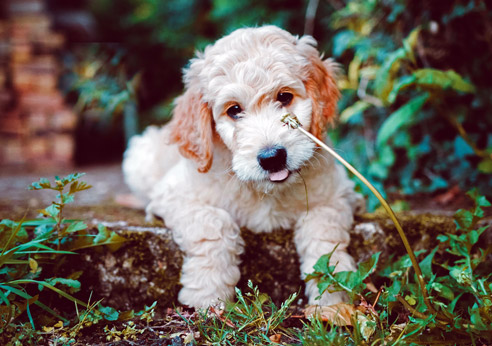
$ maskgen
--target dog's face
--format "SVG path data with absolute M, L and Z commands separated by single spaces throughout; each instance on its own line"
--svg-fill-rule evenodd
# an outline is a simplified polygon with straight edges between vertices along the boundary
M 298 131 L 290 129 L 282 123 L 282 117 L 289 113 L 295 114 L 303 126 L 320 139 L 324 136 L 326 126 L 333 118 L 338 94 L 333 77 L 332 64 L 328 61 L 322 62 L 312 37 L 303 37 L 299 39 L 276 27 L 263 27 L 238 30 L 218 41 L 192 60 L 189 68 L 185 73 L 186 93 L 178 99 L 174 113 L 172 138 L 180 147 L 182 154 L 197 161 L 201 172 L 208 171 L 212 163 L 213 142 L 220 139 L 232 153 L 231 169 L 241 181 L 250 182 L 266 192 L 279 184 L 296 180 L 298 171 L 308 164 L 314 152 L 315 145 Z

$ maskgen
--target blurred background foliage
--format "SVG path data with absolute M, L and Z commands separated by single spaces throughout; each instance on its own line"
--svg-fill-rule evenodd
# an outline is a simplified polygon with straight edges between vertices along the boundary
M 81 141 L 87 141 L 78 157 L 82 163 L 91 144 L 100 153 L 109 148 L 107 134 L 114 132 L 113 154 L 120 155 L 128 138 L 150 124 L 164 124 L 170 117 L 173 99 L 182 91 L 181 71 L 194 52 L 239 27 L 273 23 L 301 36 L 306 30 L 318 40 L 320 49 L 340 63 L 343 68 L 339 83 L 343 95 L 339 103 L 340 120 L 337 128 L 330 131 L 334 146 L 373 183 L 391 193 L 408 194 L 442 192 L 458 187 L 464 191 L 474 186 L 485 194 L 492 194 L 492 8 L 483 0 L 416 1 L 406 0 L 274 0 L 270 1 L 250 0 L 235 1 L 221 0 L 79 0 L 68 3 L 61 0 L 50 0 L 51 8 L 63 18 L 63 13 L 79 11 L 89 14 L 91 23 L 83 33 L 60 20 L 57 24 L 69 34 L 70 53 L 65 55 L 66 72 L 63 86 L 82 115 Z M 371 209 L 377 204 L 375 200 L 369 199 Z

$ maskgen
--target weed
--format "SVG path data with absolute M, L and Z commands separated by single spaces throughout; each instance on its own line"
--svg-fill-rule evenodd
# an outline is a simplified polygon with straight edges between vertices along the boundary
M 15 334 L 16 325 L 12 323 L 22 315 L 26 315 L 31 330 L 36 330 L 35 323 L 36 318 L 31 311 L 33 306 L 39 307 L 64 325 L 68 325 L 69 321 L 58 312 L 43 303 L 40 298 L 43 294 L 43 289 L 48 289 L 73 302 L 75 307 L 80 306 L 91 311 L 94 307 L 76 298 L 72 294 L 80 290 L 81 284 L 77 279 L 81 273 L 73 273 L 67 277 L 42 277 L 43 264 L 52 262 L 61 255 L 73 256 L 76 250 L 88 247 L 106 245 L 116 247 L 126 240 L 103 226 L 98 226 L 98 234 L 89 234 L 88 225 L 81 221 L 64 219 L 64 210 L 66 205 L 73 202 L 76 194 L 91 187 L 78 179 L 84 175 L 75 173 L 60 179 L 56 177 L 53 184 L 48 180 L 43 178 L 28 187 L 33 190 L 53 190 L 59 192 L 56 196 L 57 200 L 45 209 L 40 210 L 41 218 L 30 220 L 22 220 L 18 222 L 7 219 L 0 221 L 0 331 L 8 330 Z M 16 340 L 26 337 L 21 334 Z
M 483 55 L 474 53 L 481 45 L 473 40 L 456 40 L 457 35 L 474 38 L 474 32 L 481 32 L 482 23 L 489 23 L 490 10 L 483 1 L 463 1 L 449 2 L 444 6 L 437 2 L 430 2 L 425 6 L 412 6 L 416 3 L 408 0 L 382 1 L 345 0 L 339 2 L 339 6 L 325 18 L 322 24 L 327 32 L 335 32 L 331 40 L 332 56 L 346 68 L 347 73 L 339 81 L 342 97 L 339 103 L 340 123 L 336 130 L 329 132 L 338 149 L 347 153 L 347 159 L 356 166 L 381 190 L 411 195 L 417 192 L 431 192 L 458 186 L 465 191 L 474 186 L 484 193 L 491 191 L 492 149 L 490 137 L 491 118 L 481 121 L 485 107 L 490 107 L 487 89 L 491 85 L 482 81 L 485 75 L 481 59 L 491 60 Z M 367 194 L 370 211 L 377 206 L 377 201 L 362 183 L 357 185 Z M 468 53 L 456 57 L 457 50 Z
M 474 210 L 460 210 L 455 213 L 456 233 L 437 236 L 440 244 L 429 251 L 423 250 L 418 253 L 423 275 L 427 281 L 426 288 L 435 313 L 428 308 L 408 255 L 403 256 L 377 272 L 376 279 L 382 282 L 380 295 L 371 306 L 364 302 L 374 300 L 374 293 L 368 292 L 365 281 L 378 264 L 378 254 L 373 255 L 368 261 L 360 264 L 356 272 L 335 272 L 335 266 L 328 265 L 331 254 L 321 257 L 314 267 L 314 272 L 305 280 L 317 279 L 320 294 L 326 291 L 346 291 L 353 301 L 361 300 L 366 307 L 366 322 L 357 317 L 353 332 L 345 331 L 340 332 L 352 344 L 362 344 L 357 335 L 368 336 L 362 341 L 368 344 L 414 345 L 430 343 L 441 345 L 472 345 L 492 342 L 492 286 L 490 269 L 487 265 L 486 257 L 491 253 L 492 246 L 486 244 L 482 247 L 478 240 L 487 227 L 477 227 L 484 214 L 483 208 L 492 205 L 482 196 L 472 189 L 467 195 L 475 201 Z M 311 320 L 310 331 L 305 328 L 303 337 L 312 340 L 332 338 L 334 332 Z

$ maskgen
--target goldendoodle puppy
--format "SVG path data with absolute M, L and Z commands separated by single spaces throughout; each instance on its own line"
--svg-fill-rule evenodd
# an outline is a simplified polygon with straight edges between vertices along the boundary
M 300 132 L 283 125 L 281 119 L 286 113 L 295 114 L 304 128 L 320 139 L 325 137 L 327 125 L 333 121 L 339 93 L 334 80 L 335 63 L 321 58 L 314 39 L 310 36 L 296 37 L 275 26 L 238 29 L 198 53 L 184 73 L 185 92 L 176 102 L 172 122 L 163 128 L 150 127 L 143 134 L 132 139 L 125 154 L 123 169 L 127 183 L 136 194 L 147 201 L 147 213 L 162 217 L 185 255 L 181 278 L 180 303 L 196 307 L 206 307 L 234 297 L 234 288 L 240 277 L 239 258 L 244 246 L 239 229 L 245 227 L 255 232 L 271 232 L 277 229 L 293 229 L 303 275 L 310 272 L 320 256 L 331 251 L 338 245 L 331 259 L 337 266 L 337 270 L 354 270 L 354 261 L 346 251 L 354 212 L 364 204 L 342 167 Z M 340 293 L 325 293 L 320 300 L 314 300 L 319 295 L 315 282 L 311 280 L 305 285 L 310 304 L 328 305 L 340 302 L 343 297 Z

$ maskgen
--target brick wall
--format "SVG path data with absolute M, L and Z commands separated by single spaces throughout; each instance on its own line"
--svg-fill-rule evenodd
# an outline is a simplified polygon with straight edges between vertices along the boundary
M 77 120 L 76 114 L 64 104 L 63 96 L 56 86 L 61 68 L 56 54 L 64 42 L 63 37 L 51 29 L 51 17 L 45 12 L 44 0 L 1 0 L 6 2 L 7 19 L 0 20 L 0 167 L 11 166 L 67 166 L 72 164 L 74 149 L 74 132 Z

